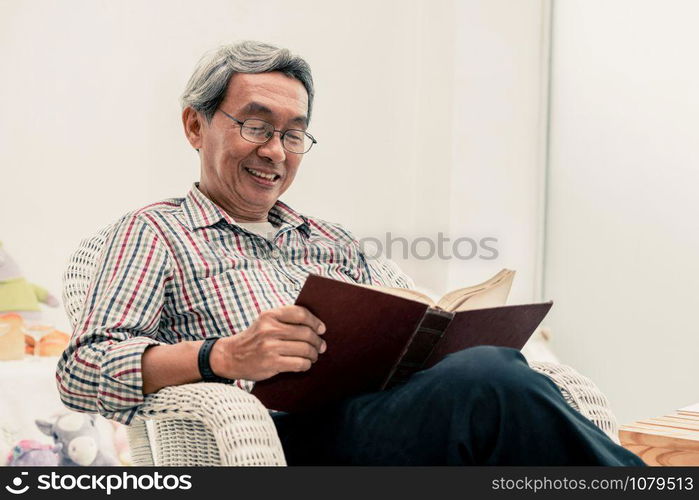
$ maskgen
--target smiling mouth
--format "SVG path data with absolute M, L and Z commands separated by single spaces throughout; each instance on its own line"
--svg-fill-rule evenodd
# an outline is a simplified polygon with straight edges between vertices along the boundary
M 253 176 L 259 179 L 268 181 L 269 182 L 274 182 L 280 178 L 280 174 L 271 174 L 265 173 L 261 171 L 252 169 L 244 166 L 245 171 L 249 173 Z

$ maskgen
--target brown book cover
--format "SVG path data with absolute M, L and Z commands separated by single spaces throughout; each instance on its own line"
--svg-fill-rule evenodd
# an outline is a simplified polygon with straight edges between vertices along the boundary
M 327 330 L 323 337 L 327 344 L 327 349 L 306 373 L 282 373 L 263 381 L 257 382 L 252 392 L 269 409 L 292 412 L 305 411 L 357 394 L 377 391 L 401 383 L 414 372 L 433 365 L 450 353 L 477 345 L 492 345 L 521 348 L 526 342 L 552 306 L 552 302 L 452 312 L 431 308 L 426 304 L 365 287 L 313 275 L 309 275 L 295 303 L 305 307 L 325 323 Z

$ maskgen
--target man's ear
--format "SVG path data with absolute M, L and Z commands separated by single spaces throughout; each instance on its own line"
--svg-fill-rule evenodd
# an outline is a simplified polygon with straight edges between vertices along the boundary
M 188 106 L 182 111 L 182 118 L 185 134 L 192 147 L 198 150 L 202 147 L 202 133 L 203 125 L 202 120 L 204 120 L 203 116 L 192 108 Z

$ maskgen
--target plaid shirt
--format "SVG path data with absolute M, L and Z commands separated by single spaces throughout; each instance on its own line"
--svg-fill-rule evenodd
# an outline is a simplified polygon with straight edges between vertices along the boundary
M 69 345 L 58 362 L 56 376 L 59 393 L 64 404 L 77 411 L 96 412 L 128 425 L 144 400 L 142 390 L 141 357 L 146 347 L 235 334 L 246 329 L 263 310 L 293 303 L 309 272 L 349 282 L 411 288 L 413 281 L 384 260 L 365 258 L 356 239 L 341 226 L 301 215 L 279 200 L 269 211 L 269 220 L 277 229 L 273 242 L 246 230 L 199 191 L 196 183 L 186 197 L 159 202 L 127 214 L 113 226 L 105 243 L 97 270 L 86 296 L 85 304 Z M 251 381 L 237 380 L 236 385 L 248 391 L 254 386 Z

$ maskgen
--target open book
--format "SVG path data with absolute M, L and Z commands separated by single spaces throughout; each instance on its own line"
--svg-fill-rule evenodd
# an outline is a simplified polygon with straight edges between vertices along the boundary
M 252 393 L 269 409 L 292 412 L 309 410 L 360 393 L 382 390 L 402 383 L 415 372 L 432 366 L 451 353 L 478 345 L 493 345 L 521 349 L 552 306 L 552 302 L 510 306 L 505 305 L 514 275 L 514 271 L 504 270 L 482 284 L 449 292 L 436 303 L 424 294 L 411 290 L 359 285 L 313 275 L 309 275 L 296 301 L 297 305 L 304 306 L 325 323 L 327 330 L 323 336 L 328 348 L 306 373 L 283 373 L 256 383 Z
M 515 271 L 504 269 L 486 281 L 477 285 L 459 289 L 449 292 L 436 302 L 429 296 L 416 290 L 409 289 L 367 285 L 359 285 L 382 291 L 389 294 L 425 303 L 432 308 L 450 312 L 463 311 L 505 305 L 514 279 Z

